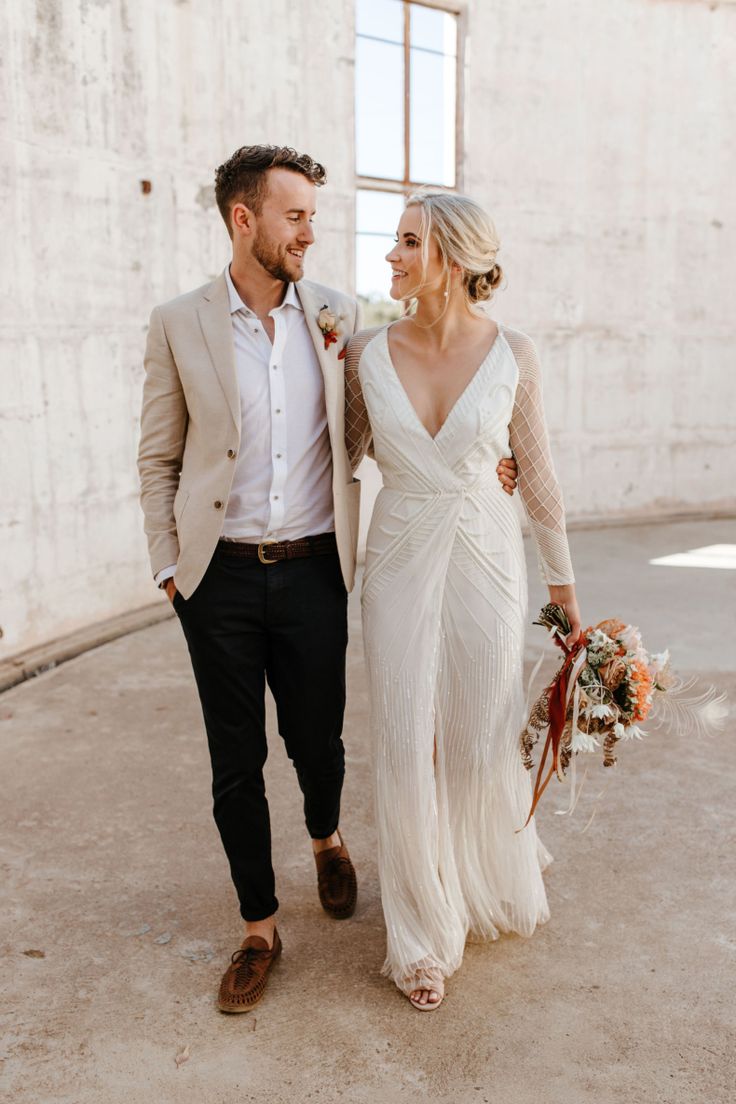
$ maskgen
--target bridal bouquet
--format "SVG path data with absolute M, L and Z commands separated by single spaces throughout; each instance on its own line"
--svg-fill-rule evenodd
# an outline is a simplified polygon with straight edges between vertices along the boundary
M 695 680 L 682 681 L 671 671 L 669 650 L 655 655 L 646 651 L 638 628 L 611 618 L 585 630 L 570 650 L 564 641 L 571 627 L 562 607 L 550 603 L 541 610 L 537 623 L 546 629 L 566 655 L 553 681 L 542 691 L 535 703 L 520 738 L 522 760 L 529 771 L 533 766 L 532 751 L 544 729 L 548 731 L 536 778 L 529 821 L 553 774 L 562 780 L 574 754 L 591 753 L 602 747 L 604 767 L 614 766 L 617 760 L 614 750 L 619 741 L 645 737 L 640 724 L 648 720 L 658 726 L 671 722 L 690 735 L 703 736 L 721 728 L 726 715 L 724 694 L 718 695 L 714 688 L 693 695 Z M 551 752 L 551 760 L 546 776 L 543 769 Z

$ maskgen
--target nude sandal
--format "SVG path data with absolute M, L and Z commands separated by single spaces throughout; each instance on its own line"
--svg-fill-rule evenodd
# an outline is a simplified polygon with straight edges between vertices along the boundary
M 418 970 L 412 975 L 404 979 L 400 988 L 413 1007 L 419 1011 L 431 1011 L 439 1008 L 444 998 L 444 979 L 440 970 L 432 967 L 425 967 Z M 421 1003 L 411 995 L 419 990 L 424 990 L 438 995 L 438 1000 Z

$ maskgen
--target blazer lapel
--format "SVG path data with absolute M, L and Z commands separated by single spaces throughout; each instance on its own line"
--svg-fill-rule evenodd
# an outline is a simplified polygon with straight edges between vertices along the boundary
M 204 301 L 198 309 L 200 323 L 211 361 L 216 372 L 238 432 L 241 428 L 241 416 L 240 399 L 236 373 L 235 358 L 229 300 L 225 278 L 222 274 L 208 287 L 204 294 Z
M 334 412 L 342 398 L 338 387 L 337 356 L 341 346 L 341 340 L 325 349 L 324 337 L 317 323 L 317 317 L 321 308 L 325 305 L 324 301 L 318 301 L 317 295 L 309 282 L 302 280 L 296 284 L 296 290 L 303 308 L 309 332 L 314 344 L 324 381 L 325 397 L 328 422 L 332 436 Z

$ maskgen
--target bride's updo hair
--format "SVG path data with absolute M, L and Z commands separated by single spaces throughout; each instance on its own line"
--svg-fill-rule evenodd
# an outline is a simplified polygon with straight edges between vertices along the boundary
M 430 235 L 436 241 L 443 262 L 446 279 L 446 291 L 450 288 L 452 266 L 457 265 L 463 273 L 463 288 L 470 306 L 490 299 L 504 276 L 496 258 L 500 245 L 493 221 L 478 203 L 466 196 L 447 192 L 424 190 L 409 196 L 407 206 L 420 206 L 422 221 L 422 248 L 423 266 L 426 273 L 428 258 L 428 244 Z

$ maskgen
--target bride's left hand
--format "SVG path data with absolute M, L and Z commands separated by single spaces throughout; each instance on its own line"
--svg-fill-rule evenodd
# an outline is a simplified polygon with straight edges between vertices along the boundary
M 581 634 L 581 622 L 580 613 L 575 592 L 575 588 L 573 584 L 561 586 L 549 586 L 550 601 L 562 607 L 565 611 L 571 626 L 571 631 L 567 637 L 565 643 L 569 649 L 577 642 Z

